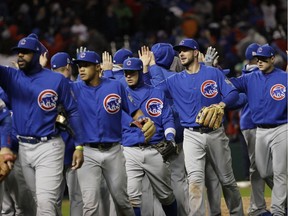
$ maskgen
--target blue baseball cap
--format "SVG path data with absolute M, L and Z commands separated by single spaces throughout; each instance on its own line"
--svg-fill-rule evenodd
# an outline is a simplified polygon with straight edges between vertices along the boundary
M 67 64 L 71 64 L 72 62 L 70 57 L 68 53 L 63 52 L 60 52 L 56 53 L 56 54 L 52 56 L 51 61 L 51 68 L 55 69 L 66 66 Z
M 123 64 L 124 60 L 127 60 L 125 59 L 133 57 L 133 53 L 130 50 L 123 48 L 121 49 L 120 49 L 117 51 L 115 53 L 113 57 L 113 63 L 116 64 Z
M 40 42 L 39 43 L 38 36 L 35 34 L 33 33 L 27 36 L 28 37 L 23 38 L 19 41 L 17 46 L 12 48 L 12 51 L 19 52 L 21 50 L 29 50 L 36 53 L 40 53 L 43 49 Z
M 253 43 L 249 45 L 246 49 L 245 54 L 245 58 L 248 60 L 252 60 L 255 56 L 257 52 L 257 50 L 260 46 L 260 45 L 256 43 Z
M 269 58 L 275 55 L 275 51 L 272 47 L 267 44 L 266 44 L 264 45 L 263 45 L 258 48 L 255 56 L 258 57 L 264 57 Z
M 123 70 L 125 71 L 129 71 L 129 70 L 133 71 L 137 70 L 141 70 L 143 69 L 143 65 L 142 61 L 138 58 L 133 57 L 131 58 L 126 59 L 123 63 Z
M 101 60 L 100 56 L 95 52 L 93 51 L 84 51 L 86 52 L 82 52 L 77 55 L 77 59 L 72 62 L 76 62 L 74 63 L 82 62 L 89 62 L 95 64 L 100 64 Z
M 151 51 L 152 51 L 155 57 L 156 64 L 161 66 L 167 69 L 169 69 L 174 60 L 175 52 L 172 45 L 168 43 L 156 43 L 151 47 Z
M 188 48 L 194 50 L 198 50 L 199 48 L 199 46 L 197 42 L 193 39 L 183 39 L 179 44 L 179 45 L 174 46 L 173 49 L 177 51 L 179 51 L 179 49 L 185 47 L 183 48 Z

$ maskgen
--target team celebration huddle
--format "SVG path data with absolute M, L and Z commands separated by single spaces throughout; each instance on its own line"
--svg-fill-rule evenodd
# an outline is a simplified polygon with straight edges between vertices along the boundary
M 70 215 L 75 216 L 154 216 L 214 216 L 221 215 L 221 197 L 223 197 L 230 215 L 275 216 L 287 215 L 287 138 L 288 134 L 287 121 L 287 87 L 288 73 L 274 65 L 277 52 L 271 45 L 252 43 L 246 47 L 245 57 L 246 63 L 239 77 L 229 77 L 226 70 L 219 67 L 218 62 L 219 55 L 216 49 L 210 46 L 205 50 L 201 50 L 197 41 L 191 38 L 185 38 L 175 45 L 167 43 L 157 43 L 150 47 L 146 46 L 139 47 L 138 54 L 122 47 L 113 54 L 107 51 L 100 53 L 79 46 L 74 57 L 65 52 L 59 52 L 48 58 L 48 50 L 39 40 L 37 35 L 33 33 L 21 39 L 12 50 L 18 58 L 12 66 L 0 65 L 1 108 L 0 195 L 2 215 L 33 216 L 60 216 L 66 187 L 70 204 Z M 251 194 L 249 208 L 244 209 L 241 195 L 235 179 L 229 142 L 224 126 L 226 111 L 240 109 L 240 128 L 247 145 L 250 162 L 250 170 Z M 266 205 L 264 193 L 265 184 L 271 188 L 271 205 Z M 78 73 L 71 73 L 74 68 Z

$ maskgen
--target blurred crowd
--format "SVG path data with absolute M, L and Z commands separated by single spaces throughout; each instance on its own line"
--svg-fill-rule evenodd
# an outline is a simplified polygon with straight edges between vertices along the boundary
M 107 50 L 113 54 L 117 49 L 124 47 L 129 49 L 136 54 L 138 49 L 143 45 L 151 46 L 158 42 L 167 42 L 173 45 L 178 44 L 182 38 L 189 37 L 196 39 L 204 52 L 209 45 L 215 46 L 220 54 L 220 63 L 223 68 L 229 68 L 231 77 L 241 71 L 245 48 L 253 41 L 260 44 L 269 43 L 278 51 L 278 65 L 284 68 L 286 64 L 287 34 L 287 0 L 244 0 L 240 1 L 224 0 L 96 0 L 30 0 L 26 1 L 14 0 L 0 0 L 0 54 L 11 54 L 10 48 L 16 44 L 19 39 L 33 32 L 37 34 L 44 45 L 48 48 L 50 57 L 58 51 L 65 51 L 74 56 L 77 47 L 84 46 L 99 53 Z

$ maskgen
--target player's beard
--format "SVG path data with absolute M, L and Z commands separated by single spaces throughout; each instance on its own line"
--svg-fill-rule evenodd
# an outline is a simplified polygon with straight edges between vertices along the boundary
M 193 62 L 194 64 L 194 60 L 196 59 L 192 58 L 190 59 L 188 59 L 187 62 L 182 63 L 182 65 L 186 68 L 188 68 Z
M 30 62 L 28 62 L 22 58 L 18 58 L 18 61 L 17 61 L 19 69 L 25 72 L 30 70 L 32 66 L 32 63 Z

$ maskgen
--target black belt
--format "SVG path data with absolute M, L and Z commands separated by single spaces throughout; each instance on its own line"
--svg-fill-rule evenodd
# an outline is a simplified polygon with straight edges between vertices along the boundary
M 257 127 L 267 129 L 271 128 L 275 128 L 283 124 L 260 124 L 258 125 L 257 126 Z
M 85 143 L 84 146 L 87 146 L 92 148 L 96 148 L 102 151 L 102 150 L 105 151 L 106 151 L 119 144 L 118 142 L 106 142 L 102 143 Z
M 150 147 L 155 147 L 155 145 L 148 143 L 138 143 L 136 144 L 135 144 L 131 147 L 138 147 L 142 149 Z
M 185 128 L 196 132 L 205 133 L 209 133 L 215 130 L 213 128 L 203 127 L 185 127 Z
M 19 142 L 27 143 L 32 144 L 36 144 L 41 142 L 45 142 L 52 139 L 54 137 L 52 136 L 48 135 L 50 136 L 40 137 L 24 136 L 17 135 L 17 138 Z

